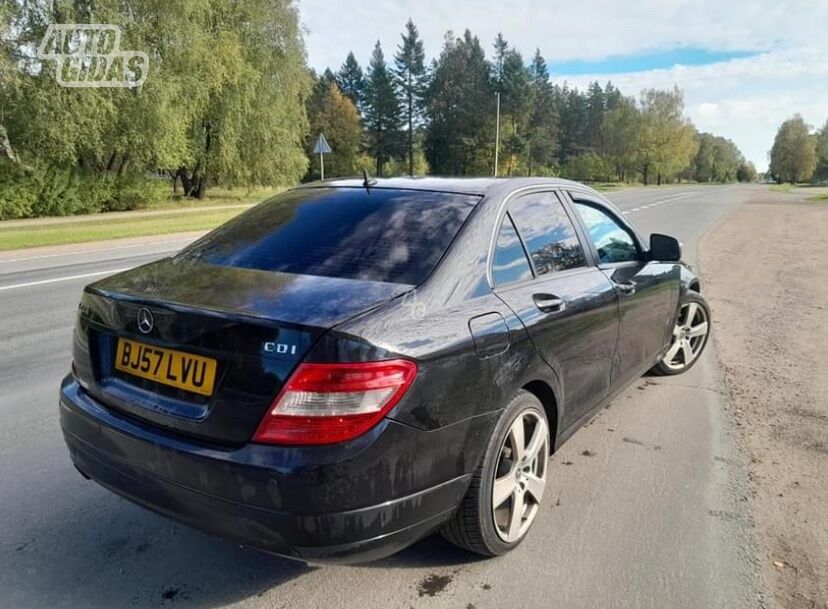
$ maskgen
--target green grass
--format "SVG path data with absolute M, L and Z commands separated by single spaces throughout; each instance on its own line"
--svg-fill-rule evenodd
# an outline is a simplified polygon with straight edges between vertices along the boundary
M 125 212 L 114 212 L 88 215 L 4 221 L 0 222 L 0 251 L 42 246 L 89 242 L 102 240 L 209 230 L 237 215 L 252 205 L 270 197 L 284 189 L 216 189 L 210 190 L 204 200 L 172 198 L 153 203 L 140 210 Z
M 626 189 L 635 188 L 644 188 L 648 189 L 663 188 L 689 187 L 722 185 L 723 183 L 716 182 L 708 183 L 704 183 L 689 181 L 665 183 L 659 185 L 652 183 L 646 186 L 641 182 L 595 182 L 587 184 L 596 190 L 603 192 L 609 192 Z
M 131 214 L 127 217 L 111 217 L 119 214 L 102 214 L 99 219 L 90 220 L 42 222 L 34 224 L 0 224 L 0 251 L 42 246 L 87 242 L 101 240 L 206 230 L 213 228 L 244 211 L 245 207 L 237 207 L 228 209 L 173 212 L 161 214 Z
M 805 197 L 805 200 L 812 202 L 824 202 L 828 201 L 828 186 L 811 184 L 806 183 L 800 184 L 792 184 L 786 183 L 784 184 L 773 184 L 769 186 L 769 191 L 783 193 Z

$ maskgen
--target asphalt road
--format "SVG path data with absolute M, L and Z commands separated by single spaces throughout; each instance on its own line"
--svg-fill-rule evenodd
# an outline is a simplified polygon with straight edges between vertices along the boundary
M 0 605 L 20 609 L 155 607 L 393 607 L 648 608 L 756 607 L 757 583 L 752 536 L 743 496 L 743 468 L 728 431 L 712 344 L 698 365 L 683 377 L 641 379 L 577 434 L 553 458 L 550 484 L 542 510 L 527 541 L 515 552 L 495 560 L 478 560 L 434 536 L 389 559 L 367 565 L 311 567 L 233 546 L 147 512 L 82 479 L 71 465 L 58 428 L 57 385 L 69 367 L 71 331 L 81 286 L 104 274 L 143 263 L 185 245 L 186 239 L 159 243 L 109 247 L 56 255 L 26 253 L 0 257 L 0 521 Z M 698 236 L 749 197 L 755 186 L 694 186 L 627 190 L 609 195 L 645 234 L 657 231 L 675 235 L 683 241 L 686 260 L 695 262 Z

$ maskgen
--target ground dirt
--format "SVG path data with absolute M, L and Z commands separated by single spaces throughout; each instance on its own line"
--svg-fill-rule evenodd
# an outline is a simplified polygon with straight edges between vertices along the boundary
M 701 242 L 701 270 L 706 282 L 703 291 L 710 302 L 715 326 L 714 334 L 723 369 L 731 413 L 748 468 L 751 509 L 759 547 L 763 585 L 768 605 L 788 609 L 828 609 L 828 204 L 816 204 L 796 195 L 768 192 L 757 195 L 707 234 Z

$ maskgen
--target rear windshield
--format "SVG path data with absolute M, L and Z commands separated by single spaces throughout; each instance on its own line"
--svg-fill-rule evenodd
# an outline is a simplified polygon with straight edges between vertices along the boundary
M 417 285 L 423 282 L 436 265 L 479 197 L 455 194 L 405 190 L 346 188 L 295 189 L 258 205 L 210 233 L 181 252 L 178 257 L 221 266 Z

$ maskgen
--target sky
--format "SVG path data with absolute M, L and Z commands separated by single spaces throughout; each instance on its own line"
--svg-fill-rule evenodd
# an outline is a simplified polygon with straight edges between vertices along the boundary
M 537 47 L 547 59 L 553 81 L 583 88 L 593 80 L 614 82 L 626 95 L 638 95 L 643 88 L 679 86 L 684 92 L 686 113 L 698 129 L 731 138 L 760 171 L 767 169 L 767 155 L 779 124 L 797 112 L 811 125 L 820 128 L 828 119 L 828 0 L 581 0 L 565 2 L 550 0 L 419 0 L 412 2 L 384 0 L 338 2 L 329 0 L 299 0 L 301 19 L 305 30 L 310 65 L 317 70 L 338 69 L 351 49 L 364 66 L 376 41 L 380 40 L 388 60 L 394 55 L 406 20 L 413 19 L 421 34 L 429 61 L 439 53 L 446 30 L 459 35 L 467 28 L 477 35 L 490 57 L 498 31 L 529 60 Z

